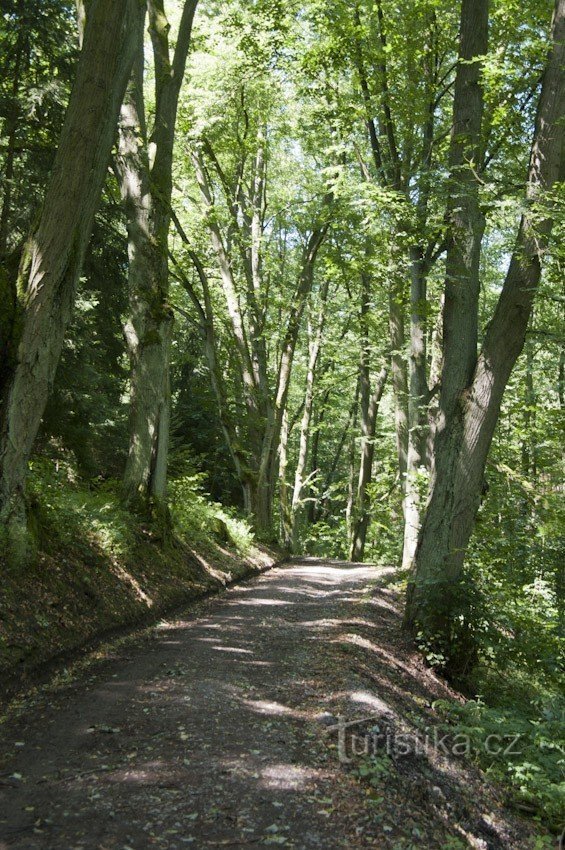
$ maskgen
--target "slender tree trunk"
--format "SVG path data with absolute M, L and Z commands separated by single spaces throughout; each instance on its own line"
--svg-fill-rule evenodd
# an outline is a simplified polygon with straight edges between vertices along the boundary
M 94 0 L 86 29 L 84 42 L 55 160 L 38 223 L 29 239 L 22 258 L 18 281 L 18 292 L 21 314 L 16 360 L 11 373 L 0 389 L 2 405 L 0 417 L 0 519 L 4 525 L 12 520 L 23 530 L 23 491 L 27 464 L 54 378 L 74 300 L 76 288 L 107 169 L 119 111 L 132 65 L 138 32 L 143 20 L 143 3 L 139 0 L 125 0 L 119 4 L 111 0 Z
M 415 552 L 420 527 L 421 497 L 422 484 L 420 478 L 423 470 L 427 465 L 427 397 L 428 393 L 426 361 L 426 273 L 422 251 L 414 246 L 411 250 L 411 303 L 409 375 L 407 462 L 404 503 L 404 535 L 402 565 L 405 570 L 411 565 Z
M 363 389 L 361 408 L 361 455 L 358 481 L 354 507 L 351 537 L 350 560 L 359 562 L 363 561 L 367 534 L 370 518 L 367 491 L 372 479 L 376 425 L 379 405 L 383 394 L 389 370 L 383 368 L 377 378 L 373 393 L 367 401 L 363 401 Z
M 348 436 L 349 436 L 348 455 L 347 454 L 348 463 L 348 496 L 345 513 L 346 525 L 346 532 L 348 541 L 352 540 L 352 533 L 354 517 L 354 508 L 356 489 L 356 482 L 358 478 L 356 459 L 356 440 L 358 413 L 360 393 L 360 381 L 358 377 L 356 385 L 354 400 L 352 406 L 352 412 L 347 424 L 351 426 Z
M 332 484 L 348 437 L 354 428 L 357 420 L 357 411 L 359 399 L 359 381 L 357 381 L 356 388 L 353 400 L 350 406 L 347 419 L 342 431 L 337 447 L 334 453 L 332 461 L 325 476 L 322 488 L 322 497 L 319 512 L 321 516 L 327 515 L 327 506 L 329 499 L 329 491 Z M 352 488 L 350 493 L 352 501 L 353 492 Z
M 279 499 L 280 521 L 280 538 L 286 551 L 291 551 L 292 547 L 292 526 L 291 507 L 289 495 L 289 490 L 287 478 L 288 462 L 288 450 L 289 428 L 288 413 L 285 409 L 282 425 L 279 452 Z
M 317 485 L 316 481 L 319 473 L 319 458 L 320 432 L 325 413 L 322 400 L 315 408 L 313 418 L 314 422 L 313 429 L 309 481 L 309 497 L 306 509 L 306 521 L 309 526 L 316 522 L 318 512 L 317 508 L 318 504 L 318 500 L 316 496 Z
M 428 477 L 432 478 L 434 467 L 434 444 L 439 412 L 439 394 L 443 357 L 443 317 L 444 295 L 442 294 L 438 310 L 437 316 L 430 343 L 430 360 L 428 386 L 429 393 L 427 441 L 426 452 Z
M 457 209 L 451 209 L 457 223 L 447 261 L 444 361 L 439 422 L 436 435 L 435 468 L 427 511 L 422 527 L 409 586 L 405 621 L 409 627 L 423 629 L 447 655 L 451 671 L 460 673 L 471 660 L 463 641 L 454 645 L 453 619 L 460 601 L 460 586 L 466 549 L 473 530 L 481 493 L 485 466 L 507 381 L 522 349 L 541 272 L 541 260 L 552 224 L 550 217 L 536 222 L 536 211 L 524 213 L 506 278 L 479 356 L 473 355 L 477 312 L 475 280 L 482 227 L 472 175 L 464 176 L 461 163 L 472 161 L 472 152 L 478 146 L 482 97 L 479 84 L 479 57 L 486 53 L 487 8 L 485 0 L 464 0 L 462 13 L 461 62 L 457 74 L 454 111 L 455 135 L 452 170 L 461 174 L 453 189 Z M 562 128 L 565 100 L 565 79 L 562 71 L 565 58 L 565 0 L 557 0 L 552 30 L 552 47 L 544 74 L 531 153 L 526 195 L 530 205 L 565 175 L 565 163 Z
M 146 132 L 143 99 L 143 40 L 138 47 L 138 61 L 121 114 L 119 171 L 122 194 L 128 212 L 130 317 L 126 330 L 131 362 L 130 444 L 123 483 L 126 501 L 146 509 L 151 505 L 162 510 L 165 504 L 170 420 L 170 387 L 169 364 L 173 317 L 169 302 L 168 238 L 171 214 L 173 147 L 179 96 L 185 70 L 197 0 L 185 0 L 174 55 L 170 57 L 169 28 L 162 0 L 148 0 L 149 22 L 155 60 L 155 77 L 156 109 L 153 129 L 149 141 Z
M 303 314 L 313 286 L 315 264 L 318 253 L 327 233 L 327 226 L 322 226 L 312 231 L 304 250 L 299 278 L 294 300 L 287 323 L 280 359 L 275 396 L 272 415 L 267 422 L 263 440 L 257 481 L 256 496 L 255 526 L 259 534 L 265 537 L 272 533 L 272 510 L 277 460 L 283 414 L 286 409 L 295 351 Z
M 391 353 L 391 381 L 393 392 L 395 412 L 395 427 L 398 465 L 402 490 L 404 491 L 407 462 L 408 416 L 407 406 L 408 396 L 408 381 L 405 354 L 405 336 L 403 282 L 396 280 L 390 285 L 389 294 L 389 322 Z
M 312 330 L 309 325 L 309 356 L 304 405 L 301 425 L 298 455 L 291 506 L 291 533 L 292 551 L 297 552 L 302 492 L 305 483 L 304 479 L 306 468 L 310 438 L 310 426 L 312 414 L 314 395 L 314 382 L 321 344 L 325 317 L 326 302 L 328 291 L 328 278 L 322 285 L 320 313 L 316 335 L 312 339 Z

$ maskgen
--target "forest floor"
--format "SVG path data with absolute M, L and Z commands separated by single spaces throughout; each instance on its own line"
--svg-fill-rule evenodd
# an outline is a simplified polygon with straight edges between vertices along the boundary
M 396 850 L 539 847 L 532 823 L 505 807 L 503 796 L 444 735 L 433 701 L 458 698 L 419 658 L 401 634 L 398 593 L 389 587 L 391 572 L 374 567 L 308 559 L 277 567 L 214 598 L 192 604 L 183 615 L 163 622 L 130 640 L 121 640 L 64 680 L 41 689 L 9 710 L 0 732 L 0 848 L 129 850 L 232 847 L 341 848 L 390 848 Z

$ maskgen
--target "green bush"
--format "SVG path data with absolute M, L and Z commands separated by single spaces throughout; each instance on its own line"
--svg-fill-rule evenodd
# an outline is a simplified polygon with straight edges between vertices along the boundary
M 240 554 L 247 554 L 253 543 L 253 536 L 249 524 L 234 512 L 209 500 L 203 491 L 203 482 L 206 477 L 204 473 L 193 472 L 172 480 L 169 485 L 170 503 L 173 523 L 177 531 L 190 542 L 204 542 L 214 537 L 219 543 L 231 543 Z
M 457 734 L 469 735 L 475 759 L 485 772 L 508 787 L 513 801 L 520 808 L 539 817 L 555 830 L 561 830 L 565 805 L 565 697 L 554 694 L 532 700 L 529 704 L 517 702 L 513 705 L 488 705 L 479 698 L 463 704 L 440 700 L 433 705 L 447 718 L 446 728 Z M 484 744 L 493 736 L 499 746 L 487 748 Z

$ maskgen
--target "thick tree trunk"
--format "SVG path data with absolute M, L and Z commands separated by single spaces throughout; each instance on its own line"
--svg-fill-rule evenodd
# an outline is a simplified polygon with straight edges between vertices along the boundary
M 15 365 L 1 389 L 0 456 L 0 519 L 5 524 L 13 518 L 21 528 L 23 516 L 23 490 L 27 464 L 55 374 L 74 300 L 76 287 L 105 177 L 119 111 L 132 65 L 138 31 L 142 25 L 144 4 L 139 0 L 125 0 L 119 4 L 111 0 L 95 0 L 92 5 L 76 76 L 55 160 L 38 223 L 28 241 L 21 263 L 18 284 L 21 315 L 19 322 L 20 331 Z
M 445 549 L 452 547 L 450 526 L 453 520 L 453 490 L 459 450 L 463 437 L 464 402 L 462 394 L 471 381 L 477 353 L 479 278 L 479 264 L 484 222 L 479 206 L 479 185 L 473 164 L 479 161 L 484 100 L 480 79 L 482 61 L 488 49 L 488 0 L 462 0 L 459 60 L 456 74 L 450 159 L 450 194 L 448 202 L 449 241 L 446 259 L 445 295 L 443 315 L 443 335 L 444 345 L 438 417 L 434 446 L 434 474 L 431 486 L 431 494 L 413 566 L 416 581 L 428 567 L 427 546 L 434 546 L 434 572 L 438 572 L 435 554 L 445 555 Z M 425 594 L 434 601 L 428 611 L 433 619 L 433 630 L 428 623 L 425 631 L 445 634 L 449 627 L 449 613 L 454 604 L 451 595 L 453 575 L 449 576 L 446 564 L 445 575 L 434 575 L 435 585 L 426 586 Z M 410 583 L 406 620 L 417 620 L 414 586 Z M 432 542 L 430 535 L 431 527 L 435 527 L 436 540 Z
M 464 290 L 465 270 L 475 275 L 478 261 L 476 242 L 481 230 L 472 198 L 475 192 L 469 185 L 465 197 L 458 198 L 470 220 L 460 223 L 467 235 L 466 266 L 448 256 L 448 269 L 454 276 L 446 281 L 445 354 L 440 401 L 440 418 L 437 430 L 435 467 L 429 502 L 418 545 L 407 600 L 406 625 L 424 630 L 448 655 L 451 669 L 460 673 L 468 659 L 460 657 L 453 643 L 453 618 L 458 604 L 464 559 L 480 500 L 485 466 L 507 381 L 522 349 L 541 270 L 541 259 L 552 224 L 551 219 L 536 220 L 537 210 L 523 216 L 505 282 L 478 358 L 472 357 L 473 327 L 477 311 L 468 316 L 469 304 L 464 295 L 452 292 L 455 285 Z M 562 71 L 565 58 L 565 0 L 558 0 L 553 23 L 553 42 L 543 79 L 527 181 L 527 199 L 530 205 L 565 174 L 562 126 L 565 102 L 565 78 Z M 487 3 L 463 0 L 462 55 L 467 61 L 486 52 Z M 455 133 L 462 118 L 463 106 L 474 100 L 474 116 L 467 114 L 467 124 L 477 127 L 481 96 L 478 90 L 478 61 L 459 66 L 455 100 Z M 451 250 L 462 254 L 463 243 Z

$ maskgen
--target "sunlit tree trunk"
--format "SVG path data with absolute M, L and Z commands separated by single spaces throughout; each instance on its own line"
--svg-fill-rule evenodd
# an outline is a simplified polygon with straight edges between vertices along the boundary
M 356 439 L 358 423 L 360 388 L 359 376 L 356 385 L 354 399 L 348 421 L 348 429 L 345 436 L 348 441 L 347 461 L 348 463 L 348 494 L 345 513 L 347 540 L 352 540 L 352 535 L 354 516 L 354 506 L 358 477 L 356 443 Z
M 42 209 L 23 254 L 18 279 L 19 310 L 17 351 L 13 366 L 0 388 L 2 405 L 0 417 L 0 518 L 3 524 L 14 522 L 21 530 L 24 524 L 23 493 L 27 464 L 54 378 L 75 297 L 76 288 L 106 173 L 119 110 L 131 69 L 144 7 L 140 0 L 125 0 L 119 4 L 111 0 L 93 0 L 85 33 L 84 42 L 52 172 L 48 182 Z
M 422 250 L 415 246 L 411 251 L 411 298 L 409 373 L 408 416 L 406 475 L 404 501 L 404 533 L 402 567 L 407 569 L 413 561 L 420 527 L 421 495 L 422 486 L 420 477 L 427 464 L 427 409 L 428 393 L 426 359 L 426 272 Z
M 395 280 L 390 284 L 389 295 L 389 320 L 391 355 L 390 374 L 394 400 L 394 409 L 395 429 L 398 466 L 402 490 L 404 490 L 407 465 L 408 431 L 408 381 L 405 351 L 404 296 L 402 281 Z
M 273 537 L 273 509 L 281 431 L 286 408 L 296 346 L 305 308 L 312 290 L 316 258 L 327 231 L 327 225 L 314 228 L 305 244 L 296 285 L 284 330 L 274 392 L 269 392 L 267 385 L 267 365 L 259 300 L 262 295 L 261 289 L 260 236 L 262 225 L 254 220 L 263 216 L 265 192 L 257 189 L 257 172 L 264 173 L 263 159 L 259 154 L 256 158 L 250 234 L 239 234 L 240 220 L 234 215 L 237 242 L 245 246 L 247 235 L 251 240 L 251 255 L 243 248 L 242 253 L 245 290 L 234 274 L 235 265 L 215 214 L 215 202 L 204 158 L 206 149 L 223 186 L 229 208 L 233 211 L 235 203 L 220 165 L 208 143 L 196 147 L 192 156 L 195 172 L 207 218 L 211 244 L 217 259 L 233 347 L 242 385 L 245 450 L 247 461 L 241 468 L 241 481 L 246 511 L 250 514 L 255 530 L 261 539 Z M 254 211 L 260 195 L 262 208 L 259 215 Z
M 361 452 L 358 481 L 355 497 L 351 530 L 350 560 L 362 562 L 364 557 L 366 538 L 370 520 L 370 512 L 368 500 L 368 489 L 372 479 L 376 426 L 378 410 L 387 379 L 388 370 L 383 368 L 376 379 L 373 394 L 370 393 L 370 386 L 363 388 L 363 379 L 361 383 Z
M 360 355 L 358 379 L 361 435 L 360 448 L 359 473 L 350 513 L 349 558 L 355 561 L 363 561 L 366 536 L 370 517 L 367 492 L 372 476 L 376 422 L 378 408 L 387 377 L 387 370 L 383 369 L 376 381 L 374 394 L 371 390 L 371 347 L 369 318 L 372 309 L 371 298 L 371 280 L 368 272 L 364 270 L 361 274 L 361 302 L 359 314 L 360 336 Z
M 406 624 L 413 629 L 423 629 L 448 655 L 452 671 L 460 672 L 470 659 L 459 655 L 452 638 L 452 619 L 460 602 L 460 586 L 466 549 L 473 530 L 482 488 L 484 471 L 506 384 L 523 345 L 541 270 L 541 259 L 552 224 L 550 217 L 540 219 L 539 212 L 530 208 L 542 193 L 564 177 L 563 124 L 565 97 L 563 65 L 565 58 L 565 0 L 557 1 L 552 30 L 552 46 L 543 78 L 530 161 L 526 192 L 529 209 L 523 214 L 516 243 L 504 284 L 478 358 L 476 352 L 478 265 L 483 223 L 478 204 L 478 184 L 471 166 L 480 143 L 482 96 L 480 84 L 480 57 L 486 54 L 488 10 L 486 0 L 463 0 L 461 42 L 454 103 L 454 129 L 451 158 L 452 198 L 450 205 L 451 242 L 447 257 L 444 321 L 444 356 L 439 416 L 435 444 L 435 465 L 429 501 L 414 561 L 407 599 Z
M 304 404 L 300 433 L 299 448 L 293 491 L 291 507 L 291 544 L 293 551 L 297 551 L 303 489 L 305 485 L 305 477 L 310 439 L 310 433 L 314 396 L 314 382 L 321 344 L 325 319 L 326 302 L 328 291 L 328 281 L 327 277 L 322 286 L 320 298 L 321 302 L 318 326 L 315 333 L 309 324 L 309 354 Z
M 169 25 L 162 0 L 148 0 L 149 24 L 155 62 L 155 93 L 156 105 L 153 129 L 148 139 L 145 121 L 143 95 L 143 40 L 138 44 L 138 59 L 121 113 L 119 154 L 117 168 L 128 219 L 130 316 L 126 329 L 131 365 L 130 442 L 124 478 L 125 500 L 144 509 L 165 506 L 170 414 L 170 391 L 169 362 L 173 315 L 168 301 L 169 285 L 168 240 L 171 212 L 173 148 L 179 96 L 185 70 L 197 0 L 187 0 L 184 5 L 173 57 L 169 45 Z
M 287 477 L 288 469 L 288 449 L 289 431 L 288 410 L 284 411 L 279 450 L 279 500 L 280 522 L 280 538 L 284 548 L 289 552 L 292 548 L 292 527 L 291 502 Z

